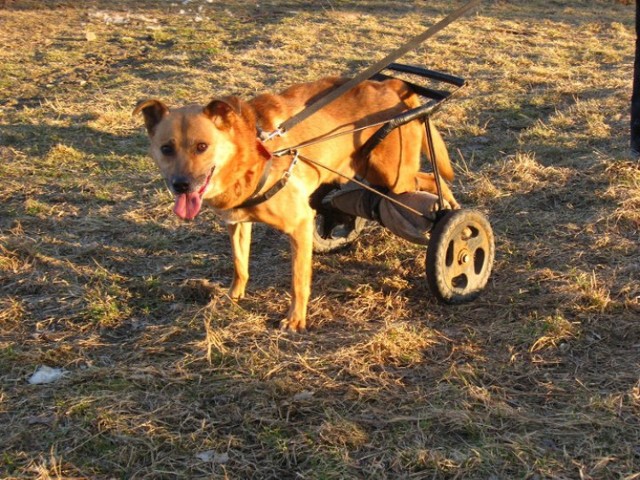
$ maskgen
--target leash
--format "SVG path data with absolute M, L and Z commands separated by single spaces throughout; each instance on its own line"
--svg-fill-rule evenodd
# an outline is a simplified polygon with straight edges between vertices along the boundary
M 390 64 L 409 51 L 414 49 L 419 45 L 442 30 L 454 21 L 461 17 L 480 4 L 481 0 L 472 0 L 447 16 L 443 19 L 395 50 L 379 61 L 369 67 L 350 80 L 330 92 L 298 113 L 286 120 L 274 131 L 265 136 L 265 141 L 282 135 L 333 101 L 365 80 L 382 71 Z

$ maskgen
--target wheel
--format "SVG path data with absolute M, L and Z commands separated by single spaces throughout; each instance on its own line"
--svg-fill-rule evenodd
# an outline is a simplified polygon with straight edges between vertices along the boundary
M 494 238 L 490 223 L 482 213 L 472 210 L 454 210 L 447 213 L 436 223 L 432 231 L 427 250 L 426 269 L 427 282 L 431 291 L 440 301 L 450 304 L 456 304 L 474 300 L 485 287 L 491 274 L 495 253 Z
M 364 218 L 352 216 L 340 213 L 339 220 L 333 215 L 326 215 L 320 212 L 316 214 L 313 236 L 313 251 L 317 253 L 328 253 L 336 251 L 347 246 L 356 240 L 366 225 L 366 221 Z

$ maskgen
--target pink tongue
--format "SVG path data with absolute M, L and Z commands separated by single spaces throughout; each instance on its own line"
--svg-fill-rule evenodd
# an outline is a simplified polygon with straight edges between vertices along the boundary
M 191 220 L 196 217 L 201 208 L 202 200 L 198 192 L 192 192 L 190 193 L 176 195 L 175 200 L 174 213 L 181 218 L 185 220 Z

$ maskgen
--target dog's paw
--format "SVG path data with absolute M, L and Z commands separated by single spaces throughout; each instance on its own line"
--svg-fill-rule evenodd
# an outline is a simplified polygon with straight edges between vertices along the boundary
M 293 332 L 302 333 L 306 332 L 306 326 L 304 321 L 301 321 L 289 319 L 283 319 L 280 323 L 280 330 L 285 331 Z
M 228 295 L 232 300 L 237 301 L 242 299 L 245 298 L 245 289 L 244 287 L 232 286 L 229 290 Z
M 450 196 L 446 198 L 443 198 L 443 208 L 446 210 L 456 210 L 461 209 L 461 206 L 456 200 L 453 196 Z M 439 210 L 440 208 L 439 203 L 440 202 L 436 203 L 435 208 Z

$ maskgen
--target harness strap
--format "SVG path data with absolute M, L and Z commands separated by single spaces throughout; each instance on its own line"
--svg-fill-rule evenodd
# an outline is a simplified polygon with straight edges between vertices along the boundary
M 262 194 L 258 194 L 263 187 L 269 175 L 273 157 L 270 158 L 257 187 L 249 198 L 236 207 L 233 207 L 234 209 L 249 208 L 264 202 L 268 200 L 285 187 L 292 173 L 292 171 L 298 161 L 298 154 L 296 152 L 288 169 L 284 172 L 282 177 L 273 185 Z
M 235 209 L 249 208 L 264 202 L 268 200 L 282 189 L 286 184 L 289 179 L 284 177 L 279 180 L 270 188 L 262 194 L 253 196 L 234 208 Z

